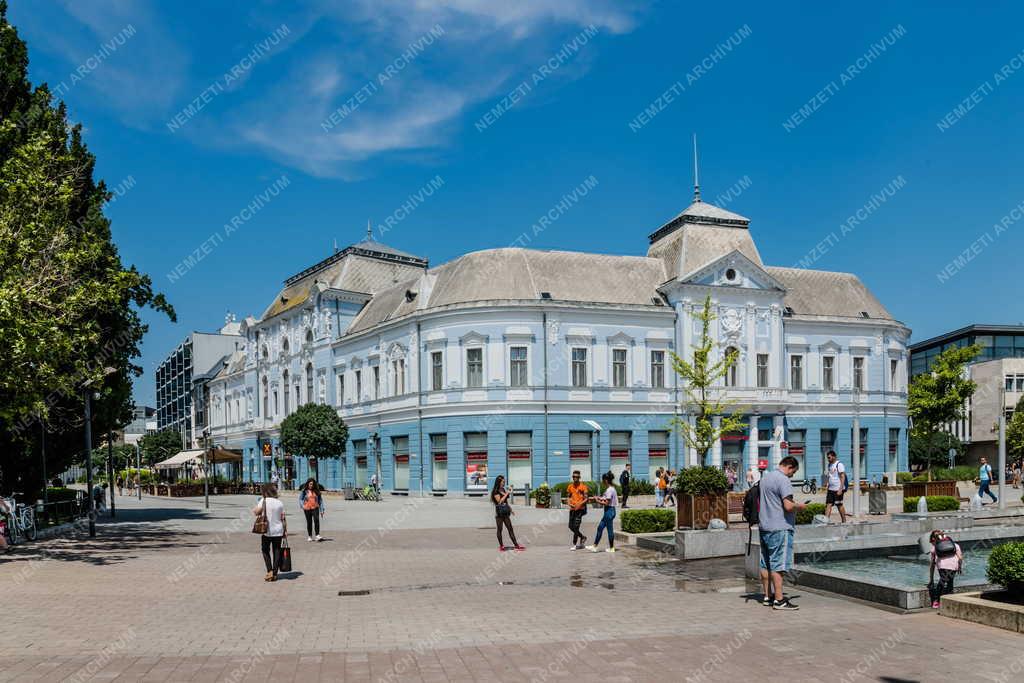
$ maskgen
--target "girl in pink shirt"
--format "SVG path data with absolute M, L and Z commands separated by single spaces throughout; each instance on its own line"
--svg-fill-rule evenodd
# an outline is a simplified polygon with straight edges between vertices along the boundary
M 929 582 L 928 586 L 933 608 L 939 608 L 941 595 L 953 593 L 954 576 L 962 570 L 963 556 L 961 548 L 950 537 L 940 530 L 934 530 L 929 537 L 932 547 L 930 559 Z M 939 572 L 939 583 L 935 584 L 934 577 L 936 567 Z

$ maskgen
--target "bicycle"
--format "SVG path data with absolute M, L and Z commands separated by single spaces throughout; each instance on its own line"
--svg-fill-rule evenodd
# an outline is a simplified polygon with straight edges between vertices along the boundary
M 802 492 L 806 494 L 816 494 L 818 491 L 818 485 L 814 479 L 805 479 L 801 488 Z
M 371 485 L 366 485 L 363 489 L 355 491 L 357 499 L 369 501 L 380 502 L 382 499 L 379 492 Z
M 22 538 L 31 542 L 37 539 L 37 531 L 34 512 L 33 508 L 16 502 L 13 497 L 6 500 L 7 504 L 12 512 L 8 517 L 7 531 L 13 544 L 20 543 Z

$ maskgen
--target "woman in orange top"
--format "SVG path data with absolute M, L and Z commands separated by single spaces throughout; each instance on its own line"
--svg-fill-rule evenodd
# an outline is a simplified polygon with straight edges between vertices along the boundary
M 314 538 L 314 526 L 315 528 L 315 540 L 318 542 L 322 540 L 320 533 L 320 517 L 325 513 L 322 496 L 315 478 L 310 478 L 303 487 L 299 499 L 300 505 L 305 515 L 307 527 L 307 541 L 312 542 Z
M 587 500 L 590 494 L 587 485 L 581 481 L 581 474 L 579 470 L 572 472 L 572 482 L 566 487 L 569 498 L 568 502 L 570 510 L 569 517 L 569 529 L 574 533 L 570 550 L 576 551 L 585 547 L 586 536 L 580 532 L 582 518 L 587 512 Z

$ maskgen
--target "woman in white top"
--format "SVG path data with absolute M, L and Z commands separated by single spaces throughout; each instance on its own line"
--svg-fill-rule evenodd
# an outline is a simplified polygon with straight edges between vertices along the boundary
M 266 533 L 261 536 L 261 549 L 267 572 L 264 581 L 277 581 L 278 565 L 282 540 L 287 536 L 287 526 L 283 502 L 277 499 L 277 488 L 272 484 L 263 484 L 262 489 L 263 497 L 253 510 L 254 515 L 258 517 L 261 512 L 265 512 L 268 524 Z
M 618 495 L 613 483 L 613 477 L 610 472 L 603 475 L 602 482 L 606 488 L 603 496 L 593 496 L 589 499 L 604 505 L 604 513 L 597 529 L 593 545 L 586 547 L 592 552 L 598 552 L 603 530 L 607 530 L 609 546 L 606 552 L 616 553 L 614 546 L 614 520 L 616 516 L 616 508 L 618 504 Z

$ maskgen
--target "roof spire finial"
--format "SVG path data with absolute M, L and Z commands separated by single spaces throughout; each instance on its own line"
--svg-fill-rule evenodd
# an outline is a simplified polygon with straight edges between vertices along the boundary
M 693 133 L 693 143 L 694 165 L 694 202 L 701 202 L 700 193 L 697 143 L 696 133 Z
M 366 240 L 371 242 L 372 238 L 372 232 L 371 221 L 369 218 L 367 221 L 367 227 Z

